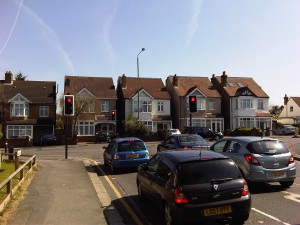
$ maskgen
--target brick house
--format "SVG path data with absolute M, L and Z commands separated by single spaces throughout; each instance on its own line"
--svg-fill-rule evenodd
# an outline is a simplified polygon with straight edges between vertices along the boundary
M 296 124 L 300 123 L 300 97 L 289 97 L 286 95 L 285 94 L 284 101 L 284 107 L 280 114 L 279 114 L 277 122 L 279 122 L 283 124 Z
M 13 75 L 9 70 L 5 74 L 5 80 L 1 80 L 1 96 L 0 100 L 1 104 L 0 110 L 2 127 L 2 131 L 4 135 L 3 139 L 8 141 L 8 143 L 16 147 L 20 145 L 15 139 L 19 139 L 30 138 L 31 142 L 35 145 L 39 144 L 41 135 L 46 134 L 54 134 L 56 126 L 56 82 L 48 81 L 37 81 L 17 80 L 13 80 Z
M 219 76 L 212 75 L 211 81 L 215 88 L 218 90 L 222 97 L 222 114 L 224 115 L 225 123 L 225 129 L 235 129 L 241 127 L 251 128 L 272 129 L 272 117 L 269 111 L 269 97 L 264 91 L 252 78 L 246 77 L 229 77 L 224 70 L 223 75 Z
M 119 123 L 119 129 L 121 134 L 124 134 L 125 130 L 123 121 L 127 120 L 131 116 L 137 118 L 147 126 L 149 130 L 155 133 L 159 130 L 164 130 L 172 128 L 172 123 L 170 111 L 170 96 L 163 83 L 160 78 L 142 78 L 128 77 L 124 74 L 118 78 L 117 92 L 118 100 L 117 114 Z
M 104 77 L 96 77 L 74 76 L 65 76 L 64 93 L 66 95 L 74 95 L 75 99 L 75 115 L 71 117 L 72 123 L 72 134 L 77 133 L 77 141 L 95 141 L 95 132 L 103 132 L 108 133 L 113 136 L 116 132 L 116 120 L 112 120 L 111 115 L 112 110 L 116 110 L 116 100 L 117 100 L 115 87 L 112 78 Z
M 190 118 L 192 121 L 192 126 L 196 126 L 207 127 L 215 131 L 224 131 L 224 119 L 221 113 L 221 96 L 217 90 L 213 86 L 210 81 L 208 77 L 201 77 L 179 76 L 175 75 L 167 77 L 166 82 L 166 87 L 170 94 L 172 103 L 171 103 L 173 123 L 174 128 L 178 128 L 182 131 L 186 127 L 190 126 Z M 189 96 L 196 96 L 197 106 L 197 112 L 190 114 L 189 109 Z

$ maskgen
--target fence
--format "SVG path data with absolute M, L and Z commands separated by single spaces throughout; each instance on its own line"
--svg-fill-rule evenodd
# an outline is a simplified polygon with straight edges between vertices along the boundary
M 28 166 L 28 172 L 30 172 L 35 164 L 36 164 L 36 155 L 31 156 L 29 155 L 23 155 L 21 156 L 30 157 L 25 163 L 21 166 L 12 174 L 5 180 L 0 184 L 0 190 L 2 190 L 6 185 L 6 192 L 7 196 L 0 204 L 0 212 L 2 212 L 7 203 L 10 201 L 13 195 L 17 189 L 24 180 L 24 171 L 26 166 Z M 20 174 L 19 181 L 17 185 L 13 188 L 12 187 L 12 179 L 18 175 L 19 174 Z M 11 153 L 1 153 L 1 157 L 2 159 L 2 155 L 15 155 L 16 158 L 16 152 L 15 154 Z

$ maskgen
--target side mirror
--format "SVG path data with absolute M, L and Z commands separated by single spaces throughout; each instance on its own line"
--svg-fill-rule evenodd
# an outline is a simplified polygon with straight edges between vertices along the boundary
M 138 171 L 142 171 L 146 169 L 147 165 L 147 163 L 146 163 L 139 165 L 137 168 Z

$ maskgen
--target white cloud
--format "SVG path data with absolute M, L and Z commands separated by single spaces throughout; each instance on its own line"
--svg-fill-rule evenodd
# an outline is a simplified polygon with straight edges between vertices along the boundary
M 188 48 L 198 28 L 199 23 L 199 19 L 203 2 L 203 0 L 194 0 L 194 4 L 192 4 L 191 17 L 191 19 L 189 23 L 188 28 L 187 39 L 185 44 L 185 48 Z

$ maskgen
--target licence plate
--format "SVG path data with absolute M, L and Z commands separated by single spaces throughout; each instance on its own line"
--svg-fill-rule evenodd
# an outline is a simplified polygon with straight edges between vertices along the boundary
M 139 156 L 139 154 L 128 154 L 127 153 L 126 158 L 138 158 Z
M 269 175 L 271 177 L 284 177 L 285 176 L 285 172 L 270 172 Z
M 223 214 L 230 213 L 232 212 L 231 207 L 232 206 L 222 206 L 224 207 L 220 207 L 205 209 L 204 212 L 204 216 L 209 216 Z

